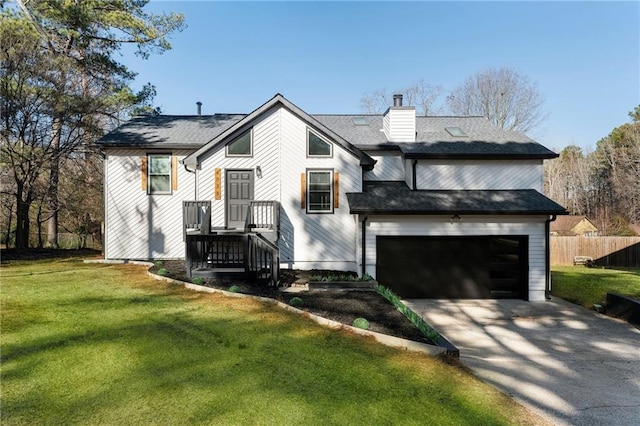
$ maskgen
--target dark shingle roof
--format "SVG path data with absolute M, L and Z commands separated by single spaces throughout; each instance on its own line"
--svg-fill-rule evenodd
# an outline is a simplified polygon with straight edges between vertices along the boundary
M 348 193 L 347 196 L 351 214 L 358 214 L 469 214 L 473 215 L 486 214 L 533 215 L 566 214 L 566 210 L 561 206 L 533 189 L 511 190 L 410 190 L 404 182 L 365 182 L 364 192 L 360 193 Z
M 369 151 L 385 149 L 400 149 L 407 158 L 555 158 L 556 154 L 524 135 L 516 132 L 501 130 L 483 117 L 446 117 L 420 116 L 416 117 L 416 143 L 394 143 L 387 140 L 383 131 L 383 115 L 351 114 L 339 115 L 323 114 L 309 115 L 278 94 L 264 105 L 276 99 L 288 105 L 310 123 L 315 121 L 326 128 L 327 133 L 333 133 L 344 146 L 354 146 L 360 150 Z M 151 116 L 135 117 L 99 140 L 98 144 L 107 147 L 134 147 L 189 148 L 199 149 L 209 142 L 216 139 L 248 115 L 244 114 L 217 114 L 209 116 Z M 458 127 L 468 136 L 458 137 L 452 136 L 445 128 Z M 354 117 L 367 124 L 355 124 Z
M 180 147 L 197 149 L 245 117 L 245 114 L 217 114 L 208 116 L 178 116 L 170 115 L 148 116 L 136 116 L 116 129 L 101 138 L 97 143 L 107 147 L 145 147 L 176 148 Z
M 312 116 L 361 149 L 366 150 L 388 149 L 396 147 L 401 149 L 406 158 L 463 158 L 470 157 L 515 158 L 519 157 L 532 158 L 554 158 L 558 155 L 525 135 L 517 132 L 502 130 L 483 117 L 446 117 L 424 116 L 416 117 L 416 142 L 408 143 L 388 143 L 383 130 L 383 119 L 381 115 L 314 115 Z M 468 136 L 460 137 L 452 136 L 445 128 L 458 127 Z M 361 117 L 369 124 L 365 126 L 354 124 L 353 118 Z

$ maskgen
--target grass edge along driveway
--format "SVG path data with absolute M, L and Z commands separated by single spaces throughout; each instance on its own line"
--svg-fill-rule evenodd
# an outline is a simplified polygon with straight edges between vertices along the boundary
M 361 424 L 539 424 L 545 422 L 493 388 L 456 367 L 450 366 L 427 356 L 384 347 L 362 337 L 320 327 L 308 319 L 256 301 L 195 292 L 146 277 L 144 267 L 129 265 L 83 264 L 81 260 L 17 262 L 1 266 L 1 416 L 2 425 L 31 424 Z
M 552 266 L 552 295 L 562 298 L 568 301 L 591 309 L 594 305 L 606 301 L 606 292 L 612 292 L 640 299 L 640 268 L 611 268 L 607 269 L 598 267 L 590 268 L 580 265 L 576 266 Z

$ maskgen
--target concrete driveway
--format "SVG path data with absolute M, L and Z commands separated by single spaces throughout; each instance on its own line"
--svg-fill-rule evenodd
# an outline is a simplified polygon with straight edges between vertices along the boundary
M 407 305 L 422 316 L 460 349 L 461 359 L 482 380 L 495 386 L 557 425 L 640 425 L 640 331 L 624 322 L 595 313 L 560 299 L 545 302 L 529 302 L 513 300 L 428 300 L 420 299 L 404 300 Z

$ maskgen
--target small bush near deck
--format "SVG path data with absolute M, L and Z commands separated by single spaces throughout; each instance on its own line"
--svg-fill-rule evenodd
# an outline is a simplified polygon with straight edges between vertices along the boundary
M 228 291 L 234 293 L 238 293 L 240 291 L 240 287 L 236 285 L 233 285 L 228 288 Z
M 158 275 L 162 276 L 166 276 L 168 273 L 169 272 L 168 269 L 164 268 L 160 268 L 157 272 Z
M 294 307 L 299 308 L 303 306 L 304 304 L 303 300 L 299 297 L 294 297 L 289 300 L 289 305 Z
M 164 265 L 163 261 L 159 260 L 157 261 L 155 261 L 154 264 L 157 268 L 162 268 Z
M 352 326 L 358 328 L 365 330 L 369 329 L 370 325 L 369 321 L 364 318 L 361 317 L 357 318 L 353 321 Z
M 355 275 L 349 274 L 331 274 L 327 275 L 314 275 L 310 276 L 310 281 L 333 282 L 340 282 L 338 281 L 347 282 L 363 282 L 372 281 L 373 279 L 370 275 L 366 274 L 361 277 Z
M 204 283 L 204 279 L 200 277 L 196 277 L 192 279 L 192 283 L 198 285 L 203 285 Z

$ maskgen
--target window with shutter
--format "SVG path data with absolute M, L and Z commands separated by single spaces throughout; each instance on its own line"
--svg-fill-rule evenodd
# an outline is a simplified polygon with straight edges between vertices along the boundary
M 307 170 L 306 177 L 306 209 L 307 213 L 332 213 L 334 208 L 334 184 L 335 182 L 332 170 Z

